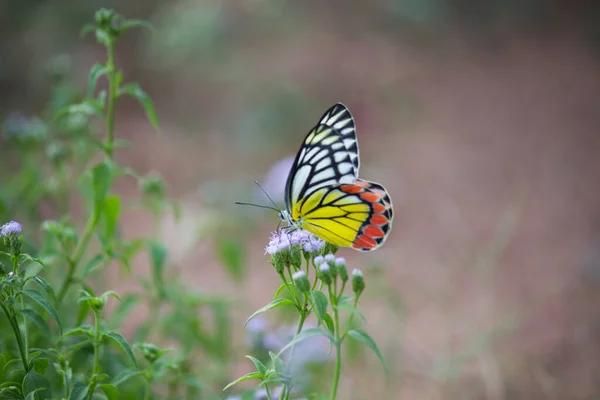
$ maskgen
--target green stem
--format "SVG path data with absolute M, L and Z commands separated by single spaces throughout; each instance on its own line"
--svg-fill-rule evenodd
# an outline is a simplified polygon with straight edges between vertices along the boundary
M 334 400 L 336 399 L 339 381 L 341 369 L 341 342 L 340 331 L 339 314 L 337 306 L 337 302 L 333 303 L 336 297 L 332 295 L 331 288 L 329 287 L 330 300 L 332 301 L 332 308 L 334 315 L 334 321 L 336 357 L 334 377 L 333 384 L 330 397 L 330 400 Z
M 96 387 L 96 381 L 97 377 L 95 375 L 99 374 L 100 370 L 99 356 L 100 350 L 100 344 L 101 339 L 99 321 L 99 311 L 94 310 L 94 340 L 93 344 L 94 350 L 94 357 L 93 370 L 92 375 L 93 383 L 90 387 L 88 394 L 88 400 L 91 400 Z
M 82 237 L 77 246 L 72 257 L 69 258 L 69 267 L 67 274 L 59 292 L 58 297 L 59 304 L 63 301 L 69 287 L 74 281 L 74 276 L 77 266 L 83 257 L 88 244 L 92 236 L 94 230 L 99 220 L 99 213 L 94 211 L 86 223 Z
M 14 333 L 17 343 L 21 357 L 24 368 L 26 372 L 29 372 L 30 370 L 29 362 L 28 362 L 26 350 L 21 337 L 21 333 L 17 322 L 15 317 L 9 311 L 4 304 L 0 301 L 0 306 L 10 323 Z
M 117 94 L 116 69 L 115 66 L 115 47 L 113 38 L 109 38 L 107 46 L 107 62 L 109 90 L 108 95 L 108 101 L 106 113 L 106 126 L 107 134 L 105 148 L 107 158 L 112 160 L 113 156 L 115 114 L 115 105 Z
M 29 354 L 29 341 L 28 336 L 27 321 L 25 315 L 23 315 L 23 350 L 26 356 Z M 18 256 L 12 255 L 13 269 L 13 273 L 17 275 L 18 267 L 19 267 Z M 22 296 L 20 296 L 21 309 L 25 309 L 24 301 Z M 15 319 L 16 322 L 16 316 Z

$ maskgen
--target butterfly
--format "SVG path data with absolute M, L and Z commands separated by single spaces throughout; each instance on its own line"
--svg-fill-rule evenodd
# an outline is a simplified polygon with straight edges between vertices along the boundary
M 381 184 L 358 178 L 360 164 L 355 122 L 348 108 L 338 102 L 326 111 L 315 126 L 307 134 L 296 156 L 287 179 L 285 189 L 285 209 L 280 211 L 279 218 L 288 223 L 291 229 L 303 229 L 316 235 L 327 242 L 340 247 L 349 247 L 361 251 L 369 251 L 374 250 L 382 245 L 391 231 L 393 218 L 393 209 L 390 195 Z

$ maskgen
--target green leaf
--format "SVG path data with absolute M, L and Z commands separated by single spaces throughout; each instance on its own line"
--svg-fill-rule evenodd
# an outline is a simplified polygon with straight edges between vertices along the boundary
M 115 385 L 111 384 L 102 384 L 98 386 L 100 387 L 99 388 L 103 390 L 108 400 L 118 400 L 119 398 L 119 391 L 117 387 Z
M 290 305 L 295 306 L 295 304 L 291 299 L 285 298 L 281 298 L 271 301 L 270 303 L 258 310 L 249 317 L 246 321 L 244 325 L 244 327 L 247 325 L 250 320 L 256 316 L 269 310 L 275 308 L 285 305 Z
M 104 162 L 100 162 L 93 167 L 92 172 L 93 193 L 94 199 L 94 211 L 99 214 L 103 207 L 105 199 L 110 189 L 114 178 L 111 166 Z
M 159 122 L 157 117 L 155 111 L 152 101 L 148 95 L 139 87 L 139 84 L 134 82 L 125 85 L 119 89 L 119 96 L 126 94 L 130 95 L 135 98 L 141 103 L 150 122 L 157 132 L 159 131 Z
M 87 326 L 80 326 L 67 331 L 62 335 L 63 339 L 65 337 L 81 335 L 90 338 L 94 337 L 93 336 L 93 331 L 91 327 Z
M 88 386 L 80 383 L 75 383 L 73 388 L 70 393 L 69 400 L 83 400 L 87 398 L 88 396 Z
M 54 120 L 57 120 L 68 114 L 82 114 L 91 116 L 92 115 L 104 120 L 103 107 L 102 105 L 97 103 L 95 99 L 88 99 L 83 102 L 69 105 L 58 110 L 54 115 Z
M 104 261 L 106 259 L 104 254 L 97 254 L 91 259 L 86 263 L 82 271 L 82 278 L 83 278 L 87 277 L 90 272 L 100 263 Z
M 28 254 L 21 254 L 20 266 L 24 261 L 29 261 L 34 262 L 40 265 L 44 268 L 45 271 L 46 267 L 42 260 L 38 258 L 34 258 L 32 257 Z
M 113 385 L 118 386 L 123 383 L 137 376 L 141 375 L 140 371 L 129 369 L 125 369 L 120 373 L 113 378 L 112 383 Z
M 120 212 L 121 204 L 121 200 L 119 196 L 114 195 L 110 196 L 107 196 L 104 202 L 103 214 L 105 227 L 105 231 L 104 233 L 107 238 L 113 235 L 117 224 Z
M 112 316 L 111 321 L 111 326 L 118 327 L 126 316 L 131 312 L 141 299 L 139 295 L 135 294 L 126 294 L 122 299 L 121 303 Z
M 274 299 L 278 298 L 282 291 L 288 287 L 284 284 L 283 284 L 279 286 L 279 287 L 276 291 L 273 297 L 273 299 Z
M 260 380 L 261 378 L 261 374 L 257 372 L 253 372 L 245 375 L 233 381 L 226 386 L 224 387 L 223 391 L 225 391 L 229 388 L 241 382 L 247 381 L 249 380 L 256 379 Z
M 105 31 L 102 29 L 98 28 L 96 29 L 95 30 L 95 34 L 97 42 L 102 45 L 106 47 L 108 46 L 111 40 L 109 34 Z
M 148 22 L 143 20 L 135 19 L 128 19 L 123 22 L 120 26 L 120 30 L 123 31 L 133 28 L 138 27 L 146 28 L 152 32 L 154 31 L 154 27 Z
M 348 332 L 349 336 L 365 344 L 375 353 L 383 367 L 387 376 L 389 374 L 387 367 L 383 360 L 383 358 L 377 346 L 370 336 L 365 332 L 361 330 L 353 329 Z
M 243 267 L 244 257 L 244 247 L 239 241 L 232 239 L 222 239 L 217 242 L 217 254 L 221 263 L 225 266 L 227 270 L 233 279 L 238 282 L 242 281 L 244 277 L 244 271 Z
M 324 319 L 327 312 L 328 301 L 326 295 L 319 291 L 316 290 L 311 292 L 312 297 L 314 306 L 314 310 L 317 317 L 319 323 L 322 323 Z
M 264 376 L 265 375 L 267 371 L 267 367 L 260 361 L 254 357 L 247 355 L 245 357 L 252 361 L 254 364 L 257 371 L 258 372 L 259 372 L 261 376 Z
M 35 310 L 31 309 L 23 309 L 19 312 L 23 315 L 37 326 L 43 335 L 50 337 L 51 335 L 51 331 L 44 318 L 41 317 Z
M 153 278 L 158 290 L 162 294 L 164 290 L 163 272 L 166 264 L 167 256 L 168 255 L 166 246 L 162 243 L 158 242 L 149 242 L 149 255 L 153 274 Z
M 47 399 L 52 397 L 50 383 L 47 378 L 42 375 L 38 374 L 35 370 L 31 370 L 25 376 L 23 380 L 22 387 L 22 391 L 28 400 L 31 393 L 32 395 L 31 400 L 42 400 Z
M 45 374 L 46 371 L 49 365 L 49 358 L 39 357 L 33 361 L 33 367 L 36 372 L 42 375 Z
M 109 70 L 105 64 L 97 63 L 92 66 L 89 74 L 87 92 L 87 98 L 92 98 L 93 97 L 97 82 L 100 77 L 107 74 Z
M 329 332 L 333 334 L 335 331 L 333 319 L 329 313 L 326 313 L 324 317 L 324 322 L 329 331 Z
M 58 307 L 58 301 L 55 294 L 54 290 L 46 280 L 40 276 L 33 276 L 31 279 L 38 283 L 42 288 L 46 294 L 46 298 L 56 307 Z
M 125 351 L 137 369 L 137 361 L 130 345 L 122 335 L 118 332 L 114 331 L 111 331 L 104 334 L 103 336 L 111 339 L 120 347 Z
M 42 293 L 37 290 L 31 289 L 23 289 L 22 294 L 28 297 L 33 300 L 43 308 L 54 320 L 57 324 L 60 332 L 62 335 L 62 327 L 60 319 L 58 314 L 55 308 Z
M 278 355 L 282 354 L 286 350 L 296 343 L 309 338 L 319 336 L 323 336 L 327 337 L 331 341 L 335 340 L 333 337 L 321 328 L 309 328 L 304 330 L 303 330 L 291 341 L 278 352 Z
M 361 312 L 356 308 L 350 304 L 346 303 L 339 303 L 338 305 L 338 309 L 342 309 L 347 310 L 354 314 L 364 321 L 366 323 L 366 319 L 363 313 Z

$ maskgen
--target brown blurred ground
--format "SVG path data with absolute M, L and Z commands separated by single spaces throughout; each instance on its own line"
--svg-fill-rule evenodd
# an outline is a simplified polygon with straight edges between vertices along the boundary
M 544 40 L 519 37 L 507 41 L 493 53 L 465 47 L 440 61 L 389 43 L 344 43 L 350 53 L 370 52 L 370 57 L 353 61 L 353 69 L 344 72 L 344 78 L 360 86 L 347 104 L 356 114 L 363 163 L 362 176 L 379 180 L 389 188 L 395 202 L 396 216 L 393 234 L 382 249 L 371 255 L 342 251 L 355 267 L 376 259 L 385 262 L 384 279 L 378 277 L 364 305 L 369 329 L 395 366 L 396 379 L 384 387 L 375 357 L 366 357 L 371 374 L 359 379 L 361 367 L 353 367 L 354 375 L 344 377 L 343 398 L 356 398 L 351 393 L 362 393 L 362 398 L 590 399 L 600 392 L 598 373 L 600 369 L 598 286 L 600 259 L 592 257 L 600 243 L 598 219 L 599 192 L 596 187 L 600 165 L 597 156 L 600 120 L 597 101 L 600 85 L 597 61 L 575 41 L 562 37 Z M 163 138 L 153 138 L 143 123 L 123 120 L 122 132 L 131 132 L 136 142 L 135 164 L 160 169 L 172 187 L 191 185 L 195 171 L 210 171 L 214 179 L 226 179 L 249 167 L 257 178 L 278 158 L 267 153 L 251 159 L 242 155 L 236 159 L 227 154 L 227 132 L 216 131 L 197 140 L 180 138 L 166 126 Z M 239 313 L 238 327 L 246 315 L 269 300 L 276 281 L 261 252 L 275 217 L 267 215 L 262 233 L 250 238 L 252 250 L 251 277 L 244 290 L 254 304 Z M 407 128 L 399 110 L 368 90 L 375 85 L 366 79 L 398 81 L 419 100 L 421 117 Z M 228 281 L 216 264 L 192 261 L 211 258 L 211 248 L 204 243 L 182 258 L 187 275 L 201 287 L 227 290 Z M 385 282 L 403 301 L 402 319 L 375 293 Z M 286 51 L 278 47 L 260 55 L 260 59 L 273 59 Z M 376 76 L 369 72 L 374 59 L 386 61 Z M 203 208 L 186 199 L 195 215 L 202 218 Z M 304 127 L 290 127 L 298 130 L 298 141 L 304 133 Z

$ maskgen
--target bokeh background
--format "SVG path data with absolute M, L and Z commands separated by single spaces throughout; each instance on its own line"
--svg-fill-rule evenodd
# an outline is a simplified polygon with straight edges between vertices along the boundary
M 361 176 L 385 184 L 396 206 L 394 229 L 384 247 L 370 255 L 341 249 L 350 266 L 364 268 L 368 287 L 361 306 L 369 324 L 365 325 L 384 353 L 393 378 L 386 381 L 376 358 L 366 351 L 344 369 L 340 399 L 597 399 L 600 394 L 600 133 L 600 6 L 594 1 L 462 0 L 284 1 L 280 0 L 78 1 L 6 0 L 0 3 L 0 116 L 35 115 L 47 102 L 51 91 L 50 72 L 65 69 L 74 77 L 67 90 L 84 92 L 89 67 L 105 56 L 92 37 L 79 38 L 79 31 L 99 7 L 113 8 L 128 17 L 149 19 L 156 28 L 154 34 L 141 30 L 125 35 L 117 50 L 117 61 L 127 80 L 137 80 L 154 100 L 161 123 L 161 135 L 156 135 L 136 101 L 124 100 L 118 105 L 117 136 L 134 142 L 133 148 L 119 150 L 118 158 L 143 172 L 158 171 L 167 181 L 169 195 L 181 203 L 183 219 L 164 218 L 160 230 L 187 283 L 210 294 L 225 294 L 233 301 L 232 328 L 241 342 L 245 318 L 271 299 L 278 281 L 263 252 L 270 232 L 278 225 L 274 212 L 233 206 L 234 200 L 264 202 L 252 181 L 261 180 L 272 196 L 280 199 L 287 157 L 293 156 L 305 134 L 327 108 L 339 100 L 349 106 L 356 120 L 362 161 Z M 235 281 L 220 263 L 214 238 L 224 238 L 245 248 L 241 281 Z M 149 216 L 132 211 L 125 216 L 124 233 L 132 237 L 152 228 Z M 107 280 L 117 291 L 134 290 L 140 284 L 109 270 Z M 139 258 L 133 268 L 141 274 L 148 270 L 147 261 Z M 240 349 L 238 375 L 249 371 Z M 125 195 L 136 191 L 124 183 L 117 189 Z

